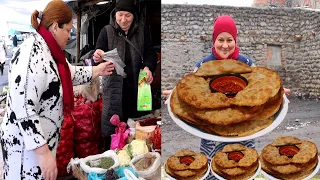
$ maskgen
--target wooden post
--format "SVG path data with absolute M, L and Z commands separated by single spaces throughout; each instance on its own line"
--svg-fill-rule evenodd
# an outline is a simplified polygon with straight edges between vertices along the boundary
M 77 12 L 77 27 L 76 42 L 76 62 L 74 63 L 79 63 L 80 59 L 80 39 L 81 23 L 81 12 L 79 9 Z

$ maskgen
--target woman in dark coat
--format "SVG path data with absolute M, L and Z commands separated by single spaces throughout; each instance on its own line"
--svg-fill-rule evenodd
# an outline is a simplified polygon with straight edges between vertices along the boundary
M 155 70 L 157 61 L 156 53 L 152 49 L 152 42 L 149 34 L 137 21 L 135 15 L 136 8 L 133 0 L 119 0 L 116 5 L 115 11 L 115 15 L 111 21 L 111 23 L 105 26 L 101 31 L 98 38 L 95 52 L 93 58 L 96 64 L 103 61 L 102 57 L 104 52 L 110 51 L 116 48 L 121 59 L 125 64 L 124 71 L 127 75 L 125 78 L 115 73 L 108 77 L 103 77 L 103 100 L 102 121 L 102 125 L 101 127 L 103 135 L 107 138 L 107 145 L 109 148 L 110 140 L 110 135 L 114 133 L 115 127 L 109 122 L 112 115 L 117 114 L 121 117 L 121 121 L 127 121 L 128 118 L 135 118 L 144 115 L 149 112 L 138 112 L 137 109 L 138 76 L 141 69 L 147 73 L 147 81 L 150 85 L 153 80 L 152 72 Z M 126 38 L 132 43 L 130 44 L 124 39 Z

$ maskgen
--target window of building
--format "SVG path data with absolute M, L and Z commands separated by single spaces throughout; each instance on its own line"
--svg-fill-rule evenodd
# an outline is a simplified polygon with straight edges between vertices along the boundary
M 267 45 L 267 67 L 283 66 L 282 65 L 281 61 L 282 57 L 281 55 L 282 53 L 282 49 L 281 45 Z

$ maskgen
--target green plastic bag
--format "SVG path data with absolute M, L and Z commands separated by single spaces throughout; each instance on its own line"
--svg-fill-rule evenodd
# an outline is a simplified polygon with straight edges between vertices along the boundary
M 137 106 L 137 110 L 140 111 L 148 111 L 152 110 L 152 101 L 151 86 L 146 81 L 147 73 L 143 71 L 140 71 L 138 81 L 138 93 Z

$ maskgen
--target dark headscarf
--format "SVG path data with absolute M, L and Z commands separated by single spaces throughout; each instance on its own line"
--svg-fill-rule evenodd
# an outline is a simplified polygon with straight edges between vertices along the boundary
M 134 0 L 118 0 L 116 3 L 115 12 L 120 11 L 126 11 L 132 13 L 134 15 L 136 10 L 136 6 L 135 5 Z

